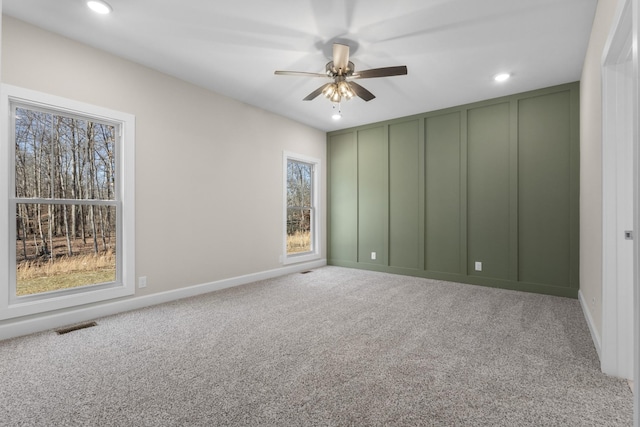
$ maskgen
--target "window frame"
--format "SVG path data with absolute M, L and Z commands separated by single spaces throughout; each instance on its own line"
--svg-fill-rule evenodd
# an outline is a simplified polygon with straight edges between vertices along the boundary
M 319 205 L 320 185 L 321 160 L 316 158 L 291 152 L 283 151 L 283 158 L 283 254 L 281 258 L 284 265 L 311 261 L 320 259 L 321 255 L 321 246 L 320 242 L 321 228 L 321 210 Z M 289 160 L 312 165 L 312 170 L 311 225 L 311 242 L 312 246 L 310 251 L 297 254 L 287 254 L 287 213 L 288 209 L 287 196 L 288 185 L 287 180 L 287 174 L 288 164 Z
M 129 296 L 135 294 L 135 182 L 134 178 L 135 150 L 135 119 L 134 115 L 32 90 L 2 83 L 0 99 L 1 106 L 0 119 L 0 164 L 6 171 L 0 174 L 0 238 L 0 270 L 7 273 L 0 278 L 0 320 L 36 314 Z M 112 282 L 17 297 L 16 292 L 16 252 L 15 248 L 16 236 L 15 223 L 10 219 L 16 216 L 16 205 L 27 203 L 42 204 L 63 204 L 108 205 L 115 206 L 117 218 L 116 235 L 116 280 Z M 115 145 L 116 161 L 116 179 L 115 200 L 27 199 L 15 197 L 15 124 L 12 117 L 15 105 L 56 114 L 76 116 L 115 126 L 119 137 Z

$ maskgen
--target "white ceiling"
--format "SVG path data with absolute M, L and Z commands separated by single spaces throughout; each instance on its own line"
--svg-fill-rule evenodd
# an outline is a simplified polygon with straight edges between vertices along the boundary
M 597 0 L 235 0 L 108 0 L 114 12 L 106 16 L 96 15 L 86 7 L 83 0 L 3 0 L 3 13 L 77 40 L 252 105 L 274 112 L 319 129 L 329 131 L 579 80 Z M 321 96 L 312 101 L 301 101 L 307 94 L 328 81 L 324 79 L 274 75 L 275 70 L 322 72 L 331 55 L 331 45 L 336 40 L 348 42 L 356 70 L 401 65 L 408 66 L 408 75 L 357 81 L 376 95 L 376 99 L 366 102 L 358 98 L 342 103 L 343 118 L 339 122 L 330 119 L 332 104 Z M 504 70 L 514 75 L 508 82 L 498 84 L 491 77 Z

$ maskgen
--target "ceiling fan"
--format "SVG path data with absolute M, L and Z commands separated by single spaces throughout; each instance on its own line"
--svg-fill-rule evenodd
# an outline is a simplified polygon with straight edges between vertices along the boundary
M 334 81 L 320 87 L 306 96 L 303 100 L 308 101 L 315 99 L 318 95 L 322 94 L 334 103 L 338 103 L 343 99 L 348 100 L 355 96 L 361 97 L 364 101 L 370 101 L 376 97 L 372 93 L 352 80 L 357 79 L 383 77 L 401 75 L 407 75 L 407 66 L 398 66 L 370 69 L 356 72 L 353 62 L 349 62 L 349 46 L 338 43 L 333 43 L 333 60 L 327 63 L 325 69 L 326 73 L 318 73 L 291 71 L 275 71 L 275 75 L 284 75 L 314 77 L 328 77 Z

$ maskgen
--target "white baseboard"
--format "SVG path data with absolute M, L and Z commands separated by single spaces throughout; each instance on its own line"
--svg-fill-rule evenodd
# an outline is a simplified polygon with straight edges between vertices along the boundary
M 590 312 L 588 308 L 588 305 L 581 290 L 579 290 L 578 294 L 578 298 L 584 315 L 592 338 L 597 353 L 600 360 L 602 359 L 601 354 L 601 340 Z
M 311 269 L 326 266 L 326 259 L 317 260 L 283 267 L 222 280 L 154 294 L 115 301 L 53 313 L 45 313 L 36 317 L 25 319 L 14 319 L 0 323 L 0 340 L 2 340 L 44 331 L 115 314 L 181 299 L 241 285 Z

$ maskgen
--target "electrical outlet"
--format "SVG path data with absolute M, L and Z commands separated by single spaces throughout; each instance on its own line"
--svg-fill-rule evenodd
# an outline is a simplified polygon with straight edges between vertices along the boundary
M 371 252 L 371 260 L 376 260 L 377 256 L 376 252 Z
M 475 271 L 482 271 L 482 262 L 476 261 L 475 264 Z
M 147 278 L 146 276 L 142 276 L 138 278 L 138 288 L 145 288 L 147 285 Z

